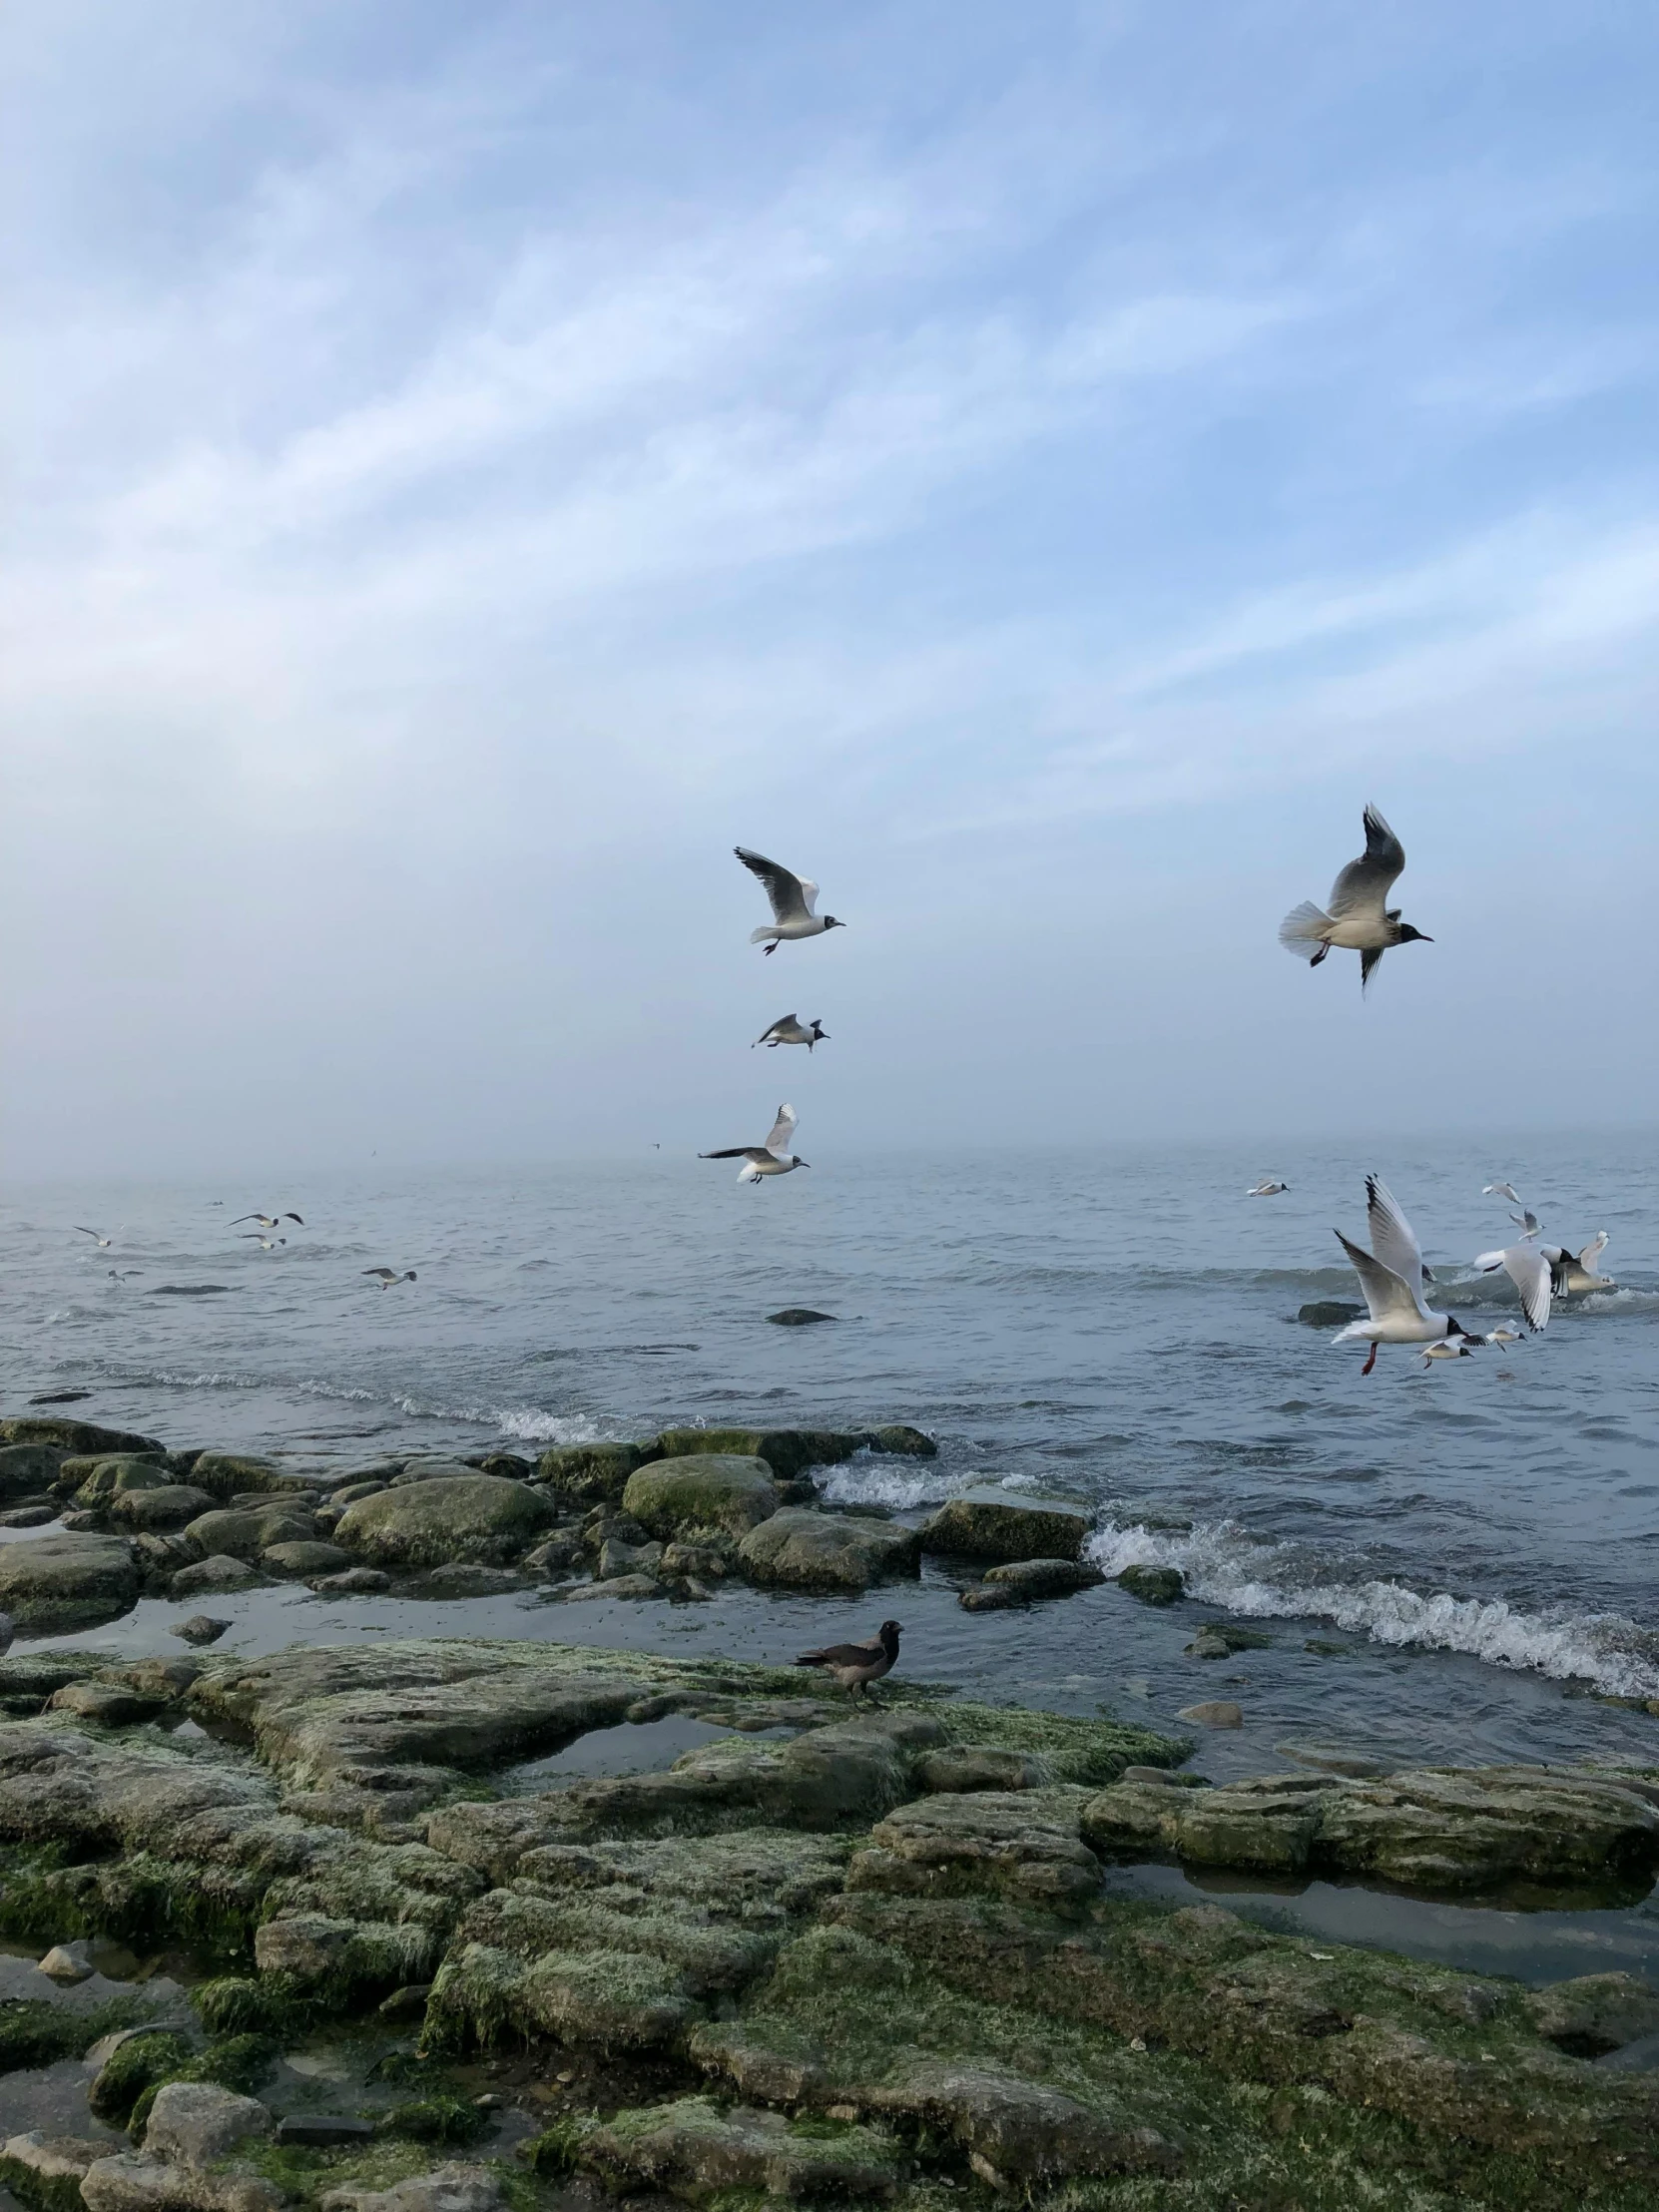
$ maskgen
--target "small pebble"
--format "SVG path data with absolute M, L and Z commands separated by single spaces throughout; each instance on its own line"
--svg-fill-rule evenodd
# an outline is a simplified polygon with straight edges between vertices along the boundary
M 170 1626 L 169 1633 L 194 1645 L 206 1645 L 216 1641 L 232 1626 L 231 1622 L 203 1614 L 196 1614 Z
M 38 1970 L 60 1983 L 75 1984 L 91 1977 L 95 1969 L 86 1955 L 86 1944 L 77 1942 L 71 1945 L 57 1945 L 50 1949 L 38 1962 Z

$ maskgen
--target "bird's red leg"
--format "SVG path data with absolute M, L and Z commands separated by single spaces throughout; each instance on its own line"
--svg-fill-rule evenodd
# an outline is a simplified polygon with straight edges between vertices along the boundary
M 1369 1376 L 1376 1366 L 1380 1345 L 1374 1341 L 1367 1361 L 1362 1370 L 1362 1376 Z

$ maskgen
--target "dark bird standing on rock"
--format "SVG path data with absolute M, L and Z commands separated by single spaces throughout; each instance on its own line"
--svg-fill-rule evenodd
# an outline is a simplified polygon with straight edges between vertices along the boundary
M 838 1686 L 855 1694 L 861 1690 L 867 1696 L 868 1686 L 886 1675 L 896 1663 L 902 1629 L 897 1622 L 889 1620 L 882 1623 L 875 1638 L 865 1643 L 840 1644 L 797 1656 L 796 1665 L 821 1667 Z

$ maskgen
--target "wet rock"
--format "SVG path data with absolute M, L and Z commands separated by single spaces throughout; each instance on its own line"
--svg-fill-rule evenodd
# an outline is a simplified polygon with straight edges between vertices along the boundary
M 293 2113 L 285 2116 L 278 2122 L 276 2131 L 278 2144 L 296 2144 L 308 2146 L 329 2146 L 369 2141 L 374 2133 L 372 2122 L 347 2115 L 313 2113 Z
M 1317 1844 L 1318 1861 L 1346 1872 L 1432 1890 L 1474 1888 L 1517 1876 L 1554 1884 L 1648 1874 L 1659 1865 L 1659 1808 L 1612 1778 L 1563 1769 L 1499 1767 L 1473 1770 L 1412 1770 L 1372 1781 L 1346 1782 L 1326 1795 Z
M 334 1489 L 329 1496 L 329 1504 L 342 1508 L 364 1497 L 374 1495 L 389 1486 L 389 1476 L 371 1478 L 348 1482 Z
M 584 2138 L 580 2159 L 616 2188 L 652 2183 L 696 2200 L 739 2189 L 761 2191 L 770 2199 L 833 2197 L 880 2198 L 892 2195 L 909 2168 L 900 2146 L 882 2131 L 850 2124 L 835 2134 L 790 2122 L 783 2114 L 744 2105 L 723 2109 L 712 2099 L 702 2097 L 622 2112 Z
M 504 2212 L 507 2201 L 497 2178 L 484 2166 L 450 2162 L 426 2174 L 414 2176 L 381 2191 L 344 2187 L 329 2191 L 320 2199 L 320 2212 Z
M 102 1516 L 100 1512 L 89 1509 L 70 1509 L 61 1514 L 61 1526 L 67 1533 L 90 1533 L 100 1531 Z
M 1581 2057 L 1598 2057 L 1659 2030 L 1659 1992 L 1646 1982 L 1627 1973 L 1615 1971 L 1576 1977 L 1530 1992 L 1523 2001 L 1539 2033 L 1564 2050 Z
M 1077 1513 L 963 1496 L 949 1501 L 925 1524 L 920 1533 L 924 1550 L 1011 1562 L 1045 1559 L 1079 1560 L 1089 1522 Z
M 543 1453 L 537 1463 L 538 1477 L 573 1497 L 595 1501 L 621 1501 L 629 1477 L 648 1455 L 647 1448 L 638 1444 L 609 1442 L 553 1447 Z
M 1184 1576 L 1180 1570 L 1168 1566 L 1132 1565 L 1121 1572 L 1116 1578 L 1120 1586 L 1144 1603 L 1160 1607 L 1172 1604 L 1183 1597 L 1186 1591 Z
M 46 1525 L 58 1518 L 59 1508 L 51 1503 L 43 1502 L 19 1506 L 0 1514 L 0 1527 L 27 1529 Z
M 392 1587 L 392 1577 L 383 1570 L 358 1566 L 319 1577 L 309 1584 L 317 1594 L 333 1595 L 362 1595 L 383 1593 Z
M 749 1576 L 763 1584 L 818 1591 L 858 1591 L 886 1577 L 918 1575 L 920 1559 L 919 1533 L 897 1524 L 851 1515 L 830 1515 L 798 1508 L 784 1508 L 749 1531 L 739 1546 L 738 1559 Z
M 37 2130 L 11 2136 L 0 2149 L 0 2178 L 6 2178 L 6 2167 L 21 2169 L 13 2178 L 15 2193 L 26 2201 L 52 2205 L 80 2201 L 80 2184 L 92 2164 L 110 2154 L 109 2140 L 46 2135 Z
M 1099 1893 L 1102 1864 L 1080 1838 L 1078 1817 L 1087 1794 L 1072 1789 L 932 1796 L 898 1807 L 871 1830 L 870 1847 L 855 1853 L 848 1870 L 847 1889 L 903 1895 L 991 1895 L 1062 1910 L 1077 1908 Z
M 286 1493 L 307 1496 L 316 1494 L 316 1480 L 266 1457 L 211 1449 L 200 1454 L 191 1470 L 194 1483 L 227 1502 L 243 1494 Z
M 662 1576 L 691 1576 L 707 1581 L 721 1580 L 732 1570 L 736 1557 L 736 1545 L 697 1544 L 675 1541 L 665 1545 L 658 1569 Z
M 658 1541 L 635 1546 L 613 1537 L 607 1540 L 601 1548 L 596 1568 L 596 1579 L 612 1579 L 627 1575 L 656 1575 L 665 1549 Z
M 310 1513 L 286 1504 L 273 1504 L 263 1507 L 223 1507 L 212 1509 L 188 1523 L 185 1532 L 202 1556 L 227 1556 L 252 1561 L 273 1544 L 312 1540 L 313 1524 Z
M 47 1710 L 64 1713 L 101 1726 L 120 1728 L 155 1719 L 171 1700 L 165 1696 L 148 1695 L 114 1682 L 81 1681 L 69 1684 L 55 1692 L 48 1701 Z
M 834 1322 L 836 1317 L 811 1309 L 791 1307 L 767 1316 L 766 1321 L 773 1325 L 788 1328 L 798 1328 Z
M 111 1454 L 135 1452 L 163 1453 L 164 1447 L 154 1439 L 66 1416 L 25 1416 L 0 1421 L 0 1439 L 9 1444 L 43 1444 L 57 1447 L 62 1452 L 75 1455 Z
M 568 1575 L 580 1565 L 586 1554 L 585 1542 L 576 1532 L 571 1531 L 553 1537 L 531 1549 L 519 1563 L 525 1572 L 542 1578 L 557 1579 Z
M 1083 1809 L 1080 1833 L 1105 1858 L 1169 1853 L 1188 1863 L 1290 1874 L 1306 1869 L 1319 1827 L 1325 1784 L 1317 1778 L 1298 1776 L 1199 1790 L 1172 1789 L 1169 1784 L 1123 1781 L 1105 1790 Z
M 46 1444 L 14 1444 L 0 1447 L 0 1500 L 10 1501 L 49 1488 L 58 1475 L 62 1454 L 56 1447 Z
M 663 1585 L 654 1575 L 639 1573 L 600 1579 L 574 1586 L 561 1593 L 565 1602 L 578 1602 L 593 1599 L 632 1599 L 661 1597 L 667 1594 Z
M 533 1488 L 497 1476 L 471 1473 L 461 1477 L 440 1478 L 386 1491 L 349 1506 L 334 1530 L 338 1543 L 370 1564 L 386 1567 L 433 1567 L 457 1560 L 503 1565 L 533 1542 L 555 1518 L 551 1504 Z
M 140 1574 L 127 1540 L 86 1532 L 72 1532 L 0 1546 L 0 1604 L 22 1628 L 49 1629 L 91 1625 L 120 1617 L 137 1601 Z
M 170 1625 L 169 1633 L 194 1645 L 201 1646 L 216 1642 L 232 1625 L 231 1621 L 204 1614 L 195 1614 L 182 1621 Z
M 410 1460 L 390 1481 L 390 1487 L 396 1488 L 437 1479 L 464 1479 L 478 1471 L 464 1461 L 454 1459 Z
M 1025 2188 L 1070 2176 L 1153 2170 L 1170 2173 L 1182 2163 L 1178 2149 L 1154 2129 L 1092 2111 L 1053 2088 L 1024 2078 L 1005 2066 L 956 2060 L 927 2060 L 911 2066 L 898 2081 L 863 2091 L 858 2102 L 874 2112 L 919 2122 L 957 2142 L 968 2154 L 974 2172 L 994 2189 Z
M 757 1456 L 704 1453 L 655 1461 L 630 1475 L 623 1497 L 623 1508 L 654 1536 L 671 1539 L 683 1529 L 717 1529 L 739 1539 L 778 1510 L 778 1495 L 769 1463 Z
M 1106 1578 L 1098 1568 L 1067 1559 L 1036 1558 L 1005 1563 L 987 1570 L 979 1585 L 960 1592 L 958 1602 L 967 1610 L 990 1610 L 1068 1595 L 1104 1582 Z
M 171 1595 L 177 1600 L 201 1594 L 224 1593 L 260 1586 L 266 1579 L 259 1569 L 245 1560 L 221 1554 L 208 1557 L 178 1571 L 172 1578 Z
M 102 2158 L 89 2167 L 80 2187 L 86 2212 L 279 2212 L 283 2199 L 279 2190 L 264 2177 L 232 2172 L 217 2173 L 170 2162 L 142 2153 Z
M 281 1541 L 266 1547 L 260 1554 L 260 1565 L 277 1575 L 302 1579 L 348 1571 L 353 1564 L 350 1554 L 333 1544 L 302 1539 Z
M 209 2082 L 174 2081 L 161 2086 L 150 2111 L 144 2147 L 153 2156 L 190 2167 L 208 2167 L 226 2158 L 243 2143 L 269 2135 L 273 2129 L 273 2116 L 267 2107 L 256 2099 Z
M 432 1600 L 452 1600 L 502 1595 L 525 1587 L 525 1577 L 516 1570 L 461 1561 L 436 1567 L 419 1576 L 405 1586 L 409 1594 Z
M 1229 1624 L 1214 1623 L 1206 1625 L 1184 1649 L 1187 1655 L 1205 1659 L 1227 1658 L 1244 1651 L 1269 1648 L 1274 1640 L 1271 1635 Z
M 67 1985 L 73 1985 L 90 1978 L 95 1970 L 90 1960 L 86 1943 L 78 1941 L 67 1945 L 54 1945 L 38 1962 L 38 1970 L 54 1981 Z
M 536 1471 L 535 1462 L 521 1455 L 497 1449 L 485 1454 L 472 1463 L 482 1471 L 521 1481 L 528 1481 L 534 1478 Z
M 172 1484 L 172 1473 L 164 1460 L 158 1457 L 130 1455 L 109 1457 L 98 1461 L 73 1492 L 74 1503 L 81 1508 L 109 1507 L 121 1492 L 161 1489 Z M 75 1466 L 75 1462 L 65 1461 L 65 1469 Z
M 1243 1711 L 1236 1702 L 1224 1700 L 1207 1700 L 1179 1710 L 1177 1718 L 1202 1726 L 1218 1728 L 1238 1728 L 1243 1726 Z
M 109 1516 L 120 1528 L 136 1532 L 167 1532 L 183 1530 L 212 1507 L 212 1496 L 195 1486 L 166 1483 L 153 1487 L 128 1487 L 111 1496 L 108 1505 Z
M 1305 1325 L 1317 1328 L 1341 1328 L 1365 1316 L 1366 1308 L 1352 1302 L 1336 1300 L 1306 1302 L 1299 1310 L 1297 1320 Z
M 429 1982 L 404 1984 L 382 1999 L 377 2008 L 379 2015 L 389 2020 L 409 2019 L 423 2016 L 433 1985 Z
M 913 1772 L 920 1789 L 932 1793 L 1020 1791 L 1052 1785 L 1056 1778 L 1050 1763 L 1037 1754 L 984 1745 L 957 1745 L 923 1754 L 917 1761 Z

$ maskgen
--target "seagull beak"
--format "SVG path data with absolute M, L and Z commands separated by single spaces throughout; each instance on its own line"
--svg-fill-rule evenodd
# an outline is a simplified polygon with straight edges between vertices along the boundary
M 812 1165 L 798 1156 L 795 1163 L 798 1168 L 806 1168 Z

